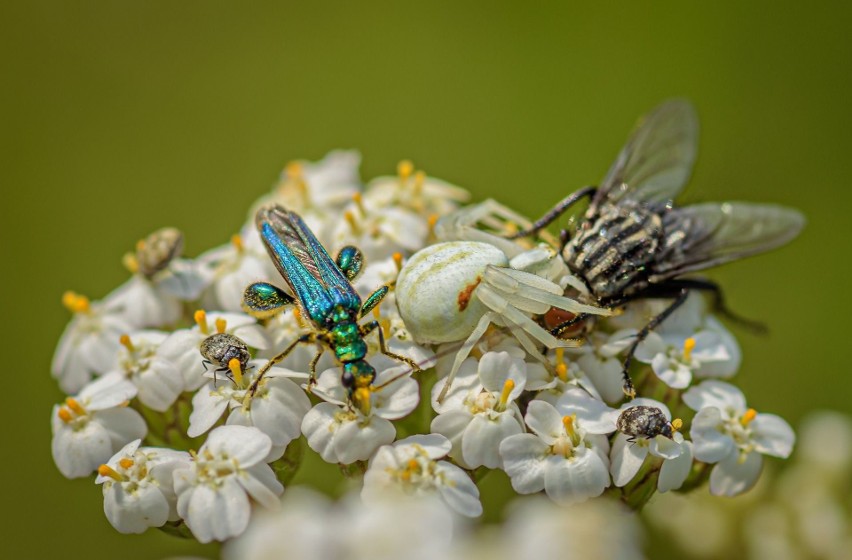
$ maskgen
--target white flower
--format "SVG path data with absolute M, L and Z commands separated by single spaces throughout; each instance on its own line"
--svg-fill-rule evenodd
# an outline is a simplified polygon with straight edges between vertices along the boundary
M 144 437 L 147 432 L 146 424 L 140 414 L 125 404 L 136 395 L 137 388 L 120 374 L 108 374 L 87 385 L 74 397 L 68 397 L 63 405 L 55 405 L 52 412 L 52 452 L 54 461 L 62 474 L 68 478 L 76 478 L 88 476 L 100 465 L 130 441 Z
M 173 470 L 189 465 L 190 455 L 185 452 L 159 448 L 139 447 L 141 440 L 137 439 L 125 446 L 108 461 L 97 469 L 99 474 L 95 482 L 103 485 L 104 503 L 104 512 L 114 528 L 123 533 L 142 533 L 149 527 L 160 527 L 168 521 L 177 521 L 176 500 L 173 485 Z
M 264 204 L 276 203 L 302 214 L 307 210 L 313 210 L 321 212 L 331 212 L 352 199 L 352 196 L 360 190 L 359 168 L 361 159 L 360 153 L 355 150 L 335 150 L 328 153 L 322 160 L 315 162 L 302 160 L 290 162 L 282 172 L 280 180 L 271 194 L 262 198 L 255 204 L 255 208 Z
M 211 334 L 224 332 L 238 337 L 250 347 L 264 350 L 269 344 L 263 329 L 254 318 L 244 314 L 219 312 L 206 313 L 199 309 L 194 315 L 196 325 L 189 329 L 182 329 L 172 332 L 161 344 L 158 350 L 158 356 L 175 364 L 183 378 L 185 391 L 195 391 L 207 381 L 204 375 L 206 371 L 199 348 L 202 342 Z
M 500 558 L 513 559 L 553 559 L 576 560 L 599 559 L 640 560 L 644 557 L 642 553 L 640 527 L 637 516 L 631 515 L 615 501 L 600 499 L 564 508 L 538 496 L 517 500 L 509 506 L 508 518 L 500 530 L 501 539 L 498 543 Z
M 526 364 L 522 359 L 513 357 L 507 352 L 487 352 L 478 362 L 470 357 L 462 363 L 451 390 L 441 405 L 436 400 L 444 384 L 436 383 L 432 391 L 432 406 L 440 414 L 432 421 L 431 430 L 447 437 L 453 445 L 450 455 L 457 463 L 466 468 L 475 468 L 483 465 L 490 468 L 501 468 L 502 462 L 498 450 L 501 442 L 508 437 L 524 431 L 520 411 L 514 402 L 524 390 L 526 381 Z
M 394 490 L 413 495 L 438 494 L 448 506 L 458 513 L 470 517 L 481 516 L 482 508 L 479 498 L 479 490 L 467 474 L 460 468 L 446 461 L 437 461 L 449 453 L 452 444 L 444 437 L 437 434 L 412 436 L 380 448 L 370 461 L 369 468 L 365 474 L 362 498 L 366 501 L 372 501 Z
M 694 444 L 694 453 L 697 460 L 715 464 L 710 477 L 711 494 L 731 496 L 747 491 L 756 483 L 762 468 L 762 454 L 785 458 L 790 455 L 795 439 L 795 434 L 787 422 L 774 414 L 759 414 L 753 409 L 747 408 L 743 393 L 736 387 L 720 381 L 709 380 L 691 388 L 683 394 L 683 401 L 692 409 L 698 411 L 693 420 L 690 435 Z
M 373 208 L 363 204 L 359 196 L 343 212 L 344 219 L 330 223 L 330 246 L 336 250 L 346 245 L 354 245 L 360 249 L 367 260 L 380 260 L 390 257 L 397 252 L 409 254 L 421 249 L 425 244 L 429 231 L 429 226 L 426 218 L 406 209 L 397 207 Z
M 269 437 L 256 428 L 241 426 L 221 426 L 212 431 L 188 467 L 174 470 L 174 479 L 178 513 L 198 540 L 203 543 L 215 540 L 221 541 L 242 534 L 248 523 L 251 509 L 249 497 L 266 507 L 274 507 L 279 503 L 277 498 L 283 491 L 283 486 L 277 481 L 271 468 L 263 462 L 273 446 Z
M 729 376 L 735 373 L 734 350 L 727 347 L 733 337 L 724 338 L 721 332 L 707 329 L 691 335 L 678 334 L 662 335 L 652 332 L 638 345 L 635 355 L 637 360 L 651 365 L 654 372 L 666 385 L 676 389 L 684 389 L 691 383 L 693 374 L 700 376 L 706 375 L 705 369 L 720 377 Z M 707 366 L 712 366 L 712 370 Z
M 586 374 L 603 400 L 608 403 L 618 403 L 624 398 L 622 372 L 623 368 L 622 361 L 618 356 L 623 351 L 632 343 L 636 330 L 625 330 L 616 332 L 611 335 L 596 331 L 592 332 L 589 337 L 589 343 L 576 349 L 566 349 L 566 352 L 577 356 L 575 360 L 581 371 Z
M 555 365 L 553 373 L 546 368 L 540 363 L 534 362 L 527 362 L 527 377 L 526 390 L 537 391 L 536 399 L 555 404 L 562 395 L 571 388 L 581 388 L 597 399 L 602 399 L 590 377 L 586 375 L 577 362 L 565 360 L 563 348 L 558 348 L 554 351 L 555 359 Z
M 280 277 L 274 268 L 253 221 L 244 226 L 240 234 L 233 236 L 230 243 L 208 251 L 198 257 L 198 262 L 212 270 L 212 283 L 202 296 L 202 304 L 208 308 L 220 309 L 235 313 L 241 312 L 243 291 L 250 284 L 257 281 L 280 282 Z
M 470 193 L 464 189 L 450 184 L 445 181 L 428 176 L 422 171 L 415 171 L 411 162 L 404 161 L 399 163 L 397 176 L 379 177 L 369 182 L 364 194 L 364 203 L 372 207 L 402 206 L 425 216 L 434 214 L 440 217 L 457 209 L 460 203 L 465 202 L 470 198 Z
M 618 432 L 613 442 L 610 457 L 610 472 L 615 486 L 620 487 L 624 486 L 634 478 L 644 463 L 648 454 L 663 460 L 657 483 L 658 490 L 662 492 L 679 488 L 685 481 L 692 463 L 692 455 L 691 448 L 680 433 L 675 431 L 672 440 L 660 434 L 652 438 L 638 436 L 630 443 L 628 434 Z M 648 398 L 637 398 L 621 406 L 621 411 L 637 406 L 657 407 L 670 422 L 671 420 L 670 410 L 662 403 Z
M 159 328 L 176 323 L 180 319 L 183 305 L 180 299 L 163 288 L 157 283 L 139 274 L 134 274 L 129 280 L 107 295 L 104 301 L 112 309 L 123 317 L 134 329 Z
M 95 375 L 103 375 L 115 365 L 117 352 L 120 346 L 119 339 L 121 335 L 130 332 L 133 328 L 122 315 L 102 303 L 91 303 L 86 297 L 67 291 L 63 296 L 63 304 L 74 313 L 74 317 L 68 325 L 60 338 L 52 361 L 51 370 L 52 376 L 57 379 L 62 390 L 68 393 L 80 391 Z
M 533 401 L 529 403 L 525 420 L 533 434 L 519 434 L 507 438 L 499 445 L 505 471 L 511 478 L 513 489 L 522 494 L 530 494 L 544 490 L 552 500 L 562 503 L 576 503 L 601 494 L 610 483 L 607 454 L 609 450 L 608 440 L 603 436 L 587 433 L 577 414 L 562 416 L 553 405 L 543 401 Z
M 341 367 L 331 368 L 321 373 L 313 390 L 315 394 L 327 401 L 318 404 L 305 415 L 301 428 L 309 446 L 327 462 L 347 464 L 367 459 L 382 445 L 391 443 L 395 439 L 396 429 L 390 421 L 402 418 L 415 409 L 419 402 L 419 388 L 416 381 L 406 376 L 390 381 L 401 374 L 407 366 L 381 367 L 382 362 L 389 359 L 382 356 L 372 356 L 371 362 L 378 372 L 372 386 L 378 387 L 386 383 L 391 382 L 379 390 L 372 390 L 369 409 L 366 413 L 347 402 L 346 392 L 340 381 Z
M 250 368 L 248 372 L 231 371 L 232 380 L 219 378 L 218 382 L 211 381 L 193 396 L 193 410 L 189 419 L 190 423 L 187 435 L 193 438 L 203 434 L 214 425 L 225 411 L 229 411 L 226 423 L 230 425 L 255 426 L 271 438 L 274 447 L 284 447 L 300 435 L 301 422 L 311 406 L 310 401 L 301 388 L 289 378 L 307 379 L 307 374 L 296 373 L 284 368 L 273 367 L 268 370 L 253 397 L 247 399 L 247 393 L 261 367 L 265 364 L 266 360 L 254 360 L 249 362 Z M 208 376 L 214 376 L 211 371 Z
M 137 331 L 132 336 L 122 335 L 120 339 L 122 346 L 118 354 L 118 367 L 115 371 L 124 375 L 137 387 L 139 401 L 147 407 L 159 412 L 165 411 L 173 404 L 184 388 L 184 381 L 177 367 L 170 361 L 164 359 L 157 354 L 158 346 L 168 337 L 167 333 L 156 331 Z

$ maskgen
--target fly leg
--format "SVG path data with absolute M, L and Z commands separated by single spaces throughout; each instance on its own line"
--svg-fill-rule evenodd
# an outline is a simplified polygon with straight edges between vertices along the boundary
M 593 186 L 587 186 L 576 191 L 570 194 L 558 203 L 548 212 L 538 220 L 529 228 L 508 236 L 507 239 L 515 239 L 532 235 L 546 227 L 568 210 L 572 206 L 583 198 L 588 196 L 592 196 L 597 192 L 597 187 Z
M 677 279 L 666 282 L 667 285 L 680 287 L 686 289 L 693 289 L 708 292 L 713 296 L 713 310 L 733 322 L 738 324 L 746 328 L 756 334 L 766 334 L 768 330 L 767 326 L 761 322 L 743 317 L 732 311 L 726 306 L 722 289 L 717 283 L 706 279 Z
M 310 332 L 302 335 L 288 346 L 281 352 L 272 358 L 265 364 L 261 367 L 255 380 L 252 384 L 249 390 L 249 396 L 253 397 L 256 392 L 260 382 L 271 367 L 285 359 L 299 344 L 315 343 L 320 340 L 317 333 Z M 315 358 L 316 361 L 321 352 Z M 312 377 L 314 372 L 312 368 Z M 314 362 L 311 367 L 315 366 Z
M 649 321 L 643 328 L 638 331 L 633 342 L 629 347 L 623 366 L 622 374 L 623 378 L 623 392 L 631 399 L 635 397 L 635 389 L 629 374 L 629 369 L 634 355 L 638 346 L 649 334 L 652 330 L 658 326 L 678 308 L 685 302 L 690 291 L 686 288 L 681 288 L 680 292 L 668 307 Z

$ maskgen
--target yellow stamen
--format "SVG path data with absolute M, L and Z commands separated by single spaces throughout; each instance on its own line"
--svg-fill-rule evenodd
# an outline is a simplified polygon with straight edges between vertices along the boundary
M 240 362 L 237 358 L 233 358 L 228 362 L 228 366 L 233 375 L 234 380 L 237 385 L 240 386 L 242 385 L 243 374 Z
M 577 435 L 577 428 L 575 425 L 577 422 L 577 414 L 570 414 L 572 415 L 562 417 L 562 425 L 565 426 L 565 433 L 573 440 Z
M 131 459 L 126 457 L 119 460 L 119 465 L 124 469 L 128 469 L 134 465 L 134 461 Z
M 119 340 L 121 345 L 125 347 L 131 353 L 135 351 L 135 348 L 128 334 L 122 334 Z
M 511 222 L 507 222 L 504 227 L 505 227 L 506 233 L 508 235 L 512 235 L 518 232 L 518 227 L 515 223 Z
M 138 240 L 135 246 L 136 251 L 139 252 L 143 251 L 147 248 L 146 247 L 145 239 L 142 239 Z
M 413 163 L 409 160 L 403 160 L 398 163 L 397 170 L 401 183 L 405 183 L 414 171 Z
M 303 319 L 301 311 L 299 307 L 294 307 L 293 309 L 293 313 L 298 325 L 302 329 L 306 328 L 306 326 Z
M 757 411 L 753 408 L 749 408 L 743 415 L 740 420 L 741 425 L 745 427 L 755 419 L 757 415 Z
M 555 367 L 555 371 L 557 376 L 561 381 L 566 382 L 567 380 L 567 373 L 568 369 L 565 363 L 561 362 L 562 363 L 557 363 Z
M 68 409 L 64 407 L 60 407 L 57 414 L 62 421 L 67 424 L 73 420 L 73 417 L 71 413 Z
M 436 224 L 439 219 L 439 214 L 432 214 L 427 217 L 428 227 L 428 231 L 430 235 L 434 235 L 434 229 Z
M 422 193 L 422 192 L 426 177 L 425 171 L 420 170 L 415 173 L 414 178 L 413 195 L 418 198 Z
M 240 234 L 234 234 L 231 238 L 231 243 L 237 251 L 239 254 L 244 250 L 244 246 Z
M 560 347 L 558 347 L 555 351 L 555 356 L 557 364 L 565 363 L 564 362 L 564 348 Z
M 285 168 L 285 173 L 289 179 L 301 179 L 303 175 L 303 168 L 301 163 L 297 161 L 292 161 L 287 164 Z
M 403 262 L 403 255 L 399 252 L 394 252 L 392 256 L 392 258 L 394 262 L 398 272 L 401 271 L 402 266 Z
M 217 333 L 221 334 L 226 332 L 227 323 L 226 319 L 220 317 L 215 320 L 215 324 L 217 332 Z
M 77 294 L 72 291 L 66 291 L 62 297 L 62 303 L 68 310 L 74 313 L 86 313 L 90 311 L 90 300 L 85 296 Z
M 353 396 L 353 400 L 358 409 L 366 416 L 370 413 L 371 407 L 371 391 L 369 387 L 362 387 L 355 390 Z
M 515 382 L 511 379 L 507 379 L 504 383 L 504 386 L 501 393 L 500 402 L 500 406 L 505 406 L 508 402 L 510 395 L 513 390 L 515 386 Z
M 413 471 L 419 470 L 419 464 L 417 460 L 415 459 L 409 459 L 408 464 L 407 466 L 408 470 Z
M 696 343 L 695 339 L 693 337 L 689 337 L 684 341 L 683 348 L 683 357 L 685 361 L 689 361 L 691 358 L 691 354 L 695 347 Z
M 679 418 L 675 418 L 671 423 L 673 431 L 678 431 L 682 428 L 683 424 L 683 421 Z
M 122 264 L 127 270 L 133 274 L 137 273 L 139 269 L 138 261 L 136 257 L 133 253 L 126 253 L 122 258 Z
M 101 464 L 97 470 L 99 475 L 111 478 L 118 482 L 125 480 L 125 477 L 124 477 L 106 464 Z
M 84 415 L 86 412 L 84 408 L 80 405 L 78 401 L 72 397 L 67 397 L 65 402 L 67 407 L 77 415 Z
M 352 195 L 352 199 L 362 216 L 366 214 L 363 204 L 363 200 L 362 196 L 360 192 L 356 192 Z
M 349 225 L 353 233 L 358 234 L 360 230 L 357 220 L 353 212 L 348 210 L 344 212 L 344 218 Z
M 194 316 L 194 320 L 198 326 L 202 334 L 209 335 L 209 328 L 207 322 L 206 312 L 201 309 L 195 311 Z

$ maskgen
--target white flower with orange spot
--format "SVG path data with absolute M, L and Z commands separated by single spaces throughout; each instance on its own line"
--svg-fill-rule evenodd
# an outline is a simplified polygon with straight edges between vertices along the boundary
M 212 431 L 186 468 L 178 468 L 173 472 L 174 486 L 177 497 L 177 511 L 199 542 L 222 541 L 241 534 L 248 524 L 252 500 L 265 507 L 276 508 L 283 488 L 270 467 L 264 462 L 272 448 L 272 440 L 257 428 L 241 426 L 221 426 Z
M 67 393 L 74 393 L 80 390 L 95 376 L 104 374 L 115 366 L 117 353 L 120 347 L 120 336 L 133 330 L 133 326 L 119 313 L 102 302 L 92 302 L 86 297 L 69 291 L 62 296 L 62 304 L 75 314 L 60 338 L 51 364 L 51 373 L 59 382 L 60 388 Z
M 694 446 L 694 453 L 697 460 L 715 464 L 710 477 L 710 492 L 715 495 L 733 496 L 749 490 L 756 482 L 762 469 L 763 455 L 787 458 L 792 451 L 795 435 L 788 423 L 776 415 L 757 413 L 753 408 L 747 408 L 744 395 L 739 389 L 730 384 L 714 380 L 707 380 L 685 392 L 682 397 L 684 402 L 697 413 L 693 419 L 690 433 Z
M 571 414 L 564 414 L 548 402 L 536 400 L 530 402 L 525 416 L 526 424 L 533 433 L 514 435 L 505 439 L 499 446 L 504 469 L 510 477 L 513 488 L 522 495 L 544 491 L 552 500 L 566 504 L 578 503 L 600 495 L 610 484 L 608 451 L 609 447 L 607 438 L 601 434 L 601 422 L 595 420 L 584 422 L 581 418 L 587 411 L 585 403 L 578 401 L 576 408 L 572 395 L 567 395 L 559 401 L 561 409 L 570 410 Z
M 141 440 L 137 439 L 125 446 L 108 461 L 98 468 L 97 484 L 102 484 L 104 497 L 104 511 L 112 526 L 121 533 L 142 533 L 150 527 L 160 527 L 168 521 L 175 521 L 179 519 L 176 509 L 176 497 L 173 486 L 173 473 L 175 469 L 189 467 L 190 453 L 163 448 L 139 447 Z
M 448 454 L 452 446 L 448 439 L 438 434 L 412 436 L 380 448 L 373 457 L 365 474 L 362 498 L 368 502 L 377 500 L 395 492 L 417 496 L 436 494 L 452 509 L 463 516 L 476 517 L 482 514 L 482 507 L 479 498 L 479 490 L 470 477 L 460 468 L 447 461 L 438 460 Z
M 499 468 L 503 464 L 498 450 L 502 441 L 513 435 L 522 433 L 524 429 L 520 411 L 514 401 L 523 393 L 526 382 L 526 364 L 522 359 L 513 357 L 507 352 L 487 352 L 479 361 L 469 357 L 462 364 L 451 389 L 442 403 L 436 402 L 443 383 L 437 383 L 432 390 L 432 406 L 439 414 L 431 423 L 432 432 L 442 434 L 452 442 L 451 457 L 460 465 L 466 468 L 486 467 Z
M 460 204 L 469 200 L 471 194 L 466 190 L 439 179 L 429 176 L 421 170 L 416 170 L 412 162 L 404 160 L 397 165 L 397 176 L 376 177 L 368 184 L 364 193 L 364 203 L 372 207 L 402 206 L 425 216 L 434 215 L 440 217 L 458 209 Z
M 112 373 L 103 376 L 86 386 L 75 396 L 68 397 L 63 404 L 54 406 L 52 413 L 52 453 L 54 461 L 62 474 L 68 478 L 76 478 L 88 476 L 131 440 L 143 438 L 147 432 L 147 427 L 141 415 L 126 405 L 137 394 L 137 388 L 121 374 Z
M 652 332 L 637 347 L 635 355 L 636 360 L 650 365 L 657 377 L 667 385 L 675 389 L 683 389 L 689 386 L 694 375 L 698 376 L 707 375 L 712 371 L 714 375 L 720 377 L 732 375 L 739 364 L 733 359 L 737 350 L 729 347 L 731 339 L 725 339 L 719 331 L 706 329 L 690 335 L 680 334 L 659 334 Z

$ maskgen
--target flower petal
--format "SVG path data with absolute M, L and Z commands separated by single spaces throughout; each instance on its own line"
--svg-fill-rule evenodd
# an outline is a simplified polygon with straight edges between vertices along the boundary
M 711 472 L 710 481 L 710 491 L 712 495 L 734 496 L 742 493 L 752 488 L 759 477 L 763 463 L 762 454 L 755 452 L 744 454 L 733 453 L 716 465 Z
M 503 463 L 503 468 L 511 478 L 512 487 L 520 494 L 528 494 L 538 492 L 544 488 L 544 459 L 548 453 L 549 446 L 533 434 L 517 434 L 506 438 L 501 442 L 499 450 Z

